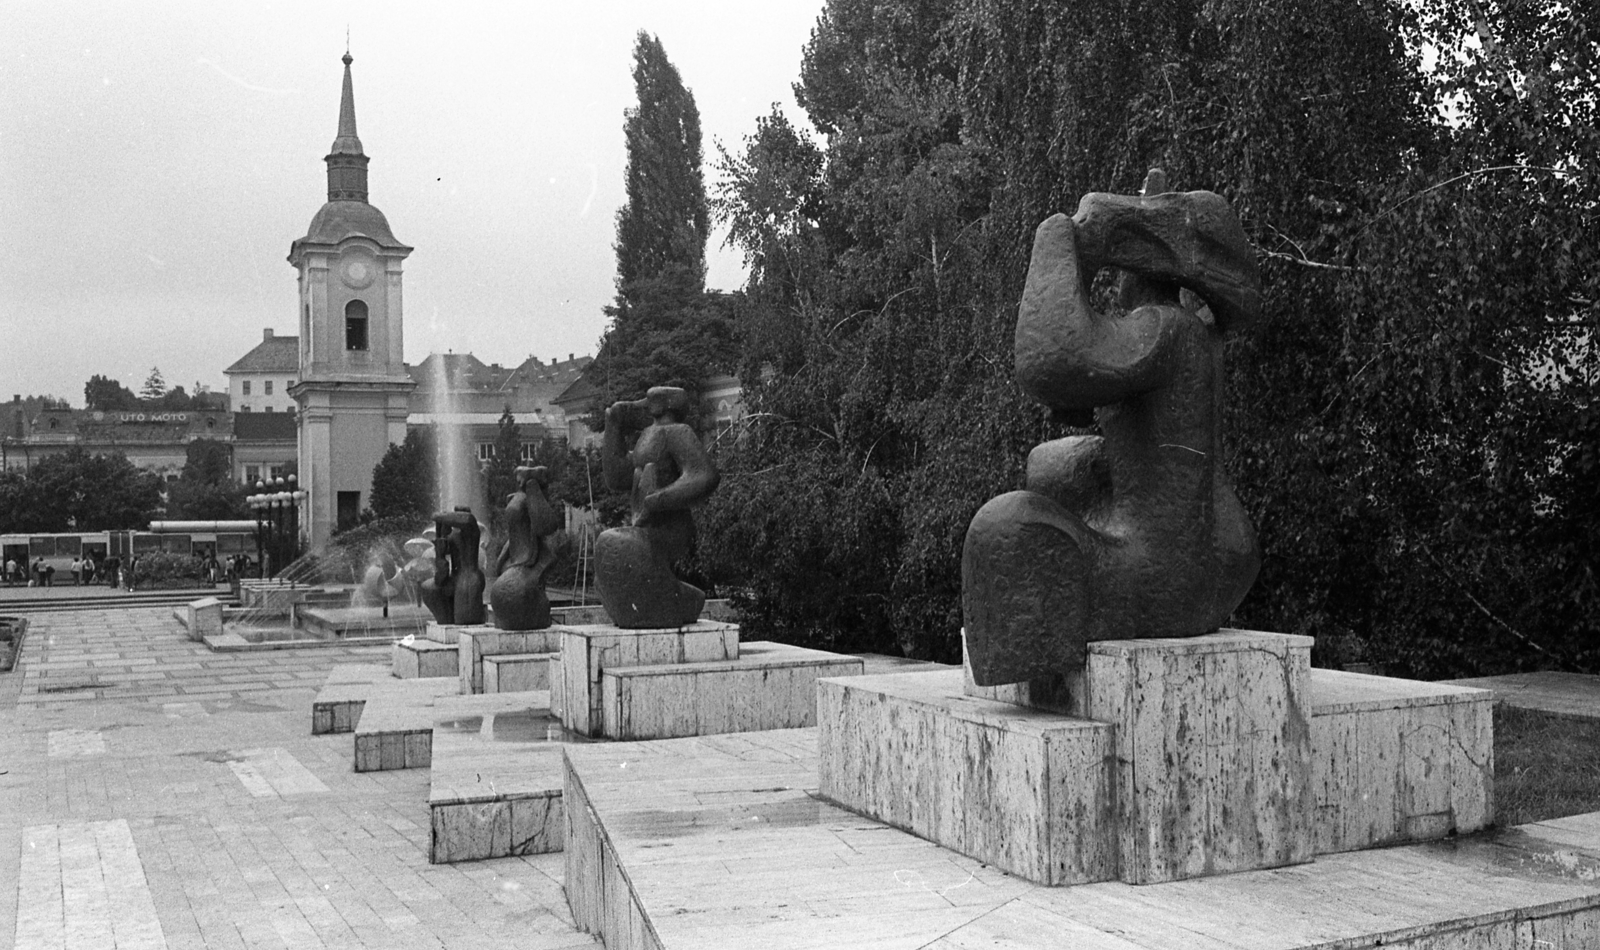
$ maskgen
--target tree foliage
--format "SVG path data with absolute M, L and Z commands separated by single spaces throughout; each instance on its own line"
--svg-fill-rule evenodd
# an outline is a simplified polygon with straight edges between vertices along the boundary
M 138 469 L 122 455 L 92 455 L 77 446 L 40 458 L 23 474 L 8 471 L 0 480 L 0 533 L 125 530 L 145 528 L 159 507 L 161 482 L 155 474 Z
M 652 385 L 679 385 L 696 394 L 705 376 L 732 368 L 737 359 L 730 300 L 704 290 L 705 244 L 709 231 L 709 214 L 703 178 L 700 121 L 696 104 L 658 39 L 641 30 L 635 43 L 633 76 L 638 104 L 626 111 L 624 128 L 628 159 L 625 176 L 626 202 L 616 216 L 617 297 L 605 311 L 612 321 L 586 374 L 601 392 L 602 406 L 618 399 L 638 398 Z
M 85 404 L 88 410 L 109 411 L 127 411 L 137 409 L 140 404 L 137 396 L 115 379 L 97 374 L 90 377 L 84 388 Z
M 428 519 L 435 513 L 438 491 L 433 441 L 419 429 L 409 429 L 401 445 L 391 444 L 372 472 L 371 511 L 378 519 Z
M 249 518 L 249 509 L 245 499 L 249 491 L 232 477 L 232 454 L 227 443 L 210 439 L 196 439 L 186 445 L 186 459 L 179 479 L 168 486 L 166 516 L 175 520 L 228 520 Z
M 959 551 L 967 521 L 987 498 L 1017 486 L 1027 449 L 1065 431 L 1022 400 L 1011 377 L 1012 328 L 1033 227 L 1091 190 L 1135 193 L 1147 167 L 1163 166 L 1176 188 L 1217 190 L 1231 200 L 1260 254 L 1266 293 L 1263 326 L 1229 343 L 1229 462 L 1262 536 L 1264 572 L 1236 622 L 1318 636 L 1324 663 L 1368 659 L 1397 672 L 1429 675 L 1538 664 L 1595 667 L 1593 334 L 1600 269 L 1590 231 L 1597 206 L 1596 18 L 1561 6 L 1425 3 L 1145 0 L 1117 5 L 1006 0 L 832 0 L 807 44 L 796 96 L 827 142 L 819 148 L 773 110 L 736 155 L 722 154 L 715 209 L 751 265 L 742 377 L 752 419 L 706 516 L 704 559 L 746 586 L 751 625 L 766 632 L 953 659 L 959 655 Z
M 159 367 L 153 367 L 142 386 L 139 395 L 141 399 L 151 403 L 159 401 L 169 391 Z

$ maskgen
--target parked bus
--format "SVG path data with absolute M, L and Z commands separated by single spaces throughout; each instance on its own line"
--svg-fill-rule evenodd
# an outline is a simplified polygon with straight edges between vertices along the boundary
M 209 554 L 221 561 L 238 554 L 254 555 L 256 548 L 254 530 L 243 530 L 236 524 L 223 522 L 213 525 L 216 530 L 172 531 L 125 531 L 13 534 L 0 534 L 0 564 L 12 559 L 21 567 L 23 576 L 15 580 L 27 580 L 37 559 L 42 558 L 46 566 L 55 569 L 55 584 L 71 584 L 71 563 L 77 557 L 103 563 L 107 557 L 117 556 L 125 566 L 133 556 L 161 552 L 204 557 Z

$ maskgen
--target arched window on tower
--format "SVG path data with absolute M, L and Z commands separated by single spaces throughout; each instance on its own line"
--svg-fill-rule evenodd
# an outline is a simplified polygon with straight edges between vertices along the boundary
M 346 349 L 364 351 L 368 350 L 368 307 L 362 300 L 352 300 L 345 307 Z

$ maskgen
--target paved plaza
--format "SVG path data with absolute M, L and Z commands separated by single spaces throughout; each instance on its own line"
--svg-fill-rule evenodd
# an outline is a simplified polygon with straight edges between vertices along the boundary
M 16 669 L 0 678 L 0 947 L 49 948 L 527 948 L 597 947 L 599 942 L 574 930 L 562 890 L 562 854 L 435 866 L 428 863 L 428 770 L 354 773 L 350 735 L 311 736 L 311 701 L 334 664 L 388 662 L 388 647 L 323 648 L 216 654 L 186 639 L 169 606 L 35 613 Z

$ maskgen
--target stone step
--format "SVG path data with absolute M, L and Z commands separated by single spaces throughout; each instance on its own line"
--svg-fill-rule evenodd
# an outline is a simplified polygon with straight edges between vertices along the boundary
M 338 664 L 331 669 L 327 680 L 312 702 L 312 735 L 352 733 L 359 723 L 368 700 L 375 696 L 388 693 L 440 695 L 454 694 L 456 684 L 446 679 L 400 680 L 393 676 L 389 666 L 380 664 Z
M 431 830 L 429 860 L 438 864 L 561 851 L 565 840 L 562 806 L 562 744 L 573 739 L 546 710 L 522 710 L 485 714 L 474 732 L 468 723 L 462 728 L 434 732 L 429 800 Z
M 559 652 L 553 652 L 487 655 L 482 658 L 482 681 L 484 694 L 535 690 L 549 690 L 551 681 L 551 659 L 559 657 Z
M 1066 887 L 1040 886 L 817 798 L 817 731 L 808 729 L 631 743 L 568 745 L 563 803 L 567 821 L 565 890 L 577 927 L 602 937 L 609 949 L 736 950 L 753 947 L 925 947 L 931 950 L 1038 950 L 1068 946 L 1090 950 L 1408 947 L 1593 947 L 1600 927 L 1600 815 L 1596 813 L 1526 825 L 1492 835 L 1320 856 L 1310 864 L 1142 886 L 1113 882 Z
M 392 674 L 401 679 L 446 677 L 457 678 L 459 650 L 455 645 L 424 639 L 408 638 L 394 643 L 392 658 Z
M 410 688 L 382 690 L 368 699 L 354 730 L 354 770 L 358 772 L 381 771 L 430 767 L 432 759 L 433 736 L 437 730 L 479 731 L 486 715 L 510 712 L 549 711 L 549 694 L 545 691 L 465 696 L 453 693 L 438 694 L 421 685 Z M 396 681 L 405 684 L 447 684 L 448 680 L 439 677 Z
M 853 677 L 863 673 L 863 659 L 773 642 L 758 641 L 740 645 L 738 659 L 658 665 L 604 667 L 600 676 L 600 734 L 609 739 L 644 740 L 806 727 L 817 723 L 817 680 L 828 677 Z M 574 702 L 570 692 L 564 701 Z
M 483 657 L 492 655 L 546 653 L 560 651 L 562 627 L 553 627 L 532 631 L 503 631 L 488 626 L 459 628 L 457 647 L 461 653 L 458 665 L 459 692 L 464 695 L 484 692 L 483 677 Z

